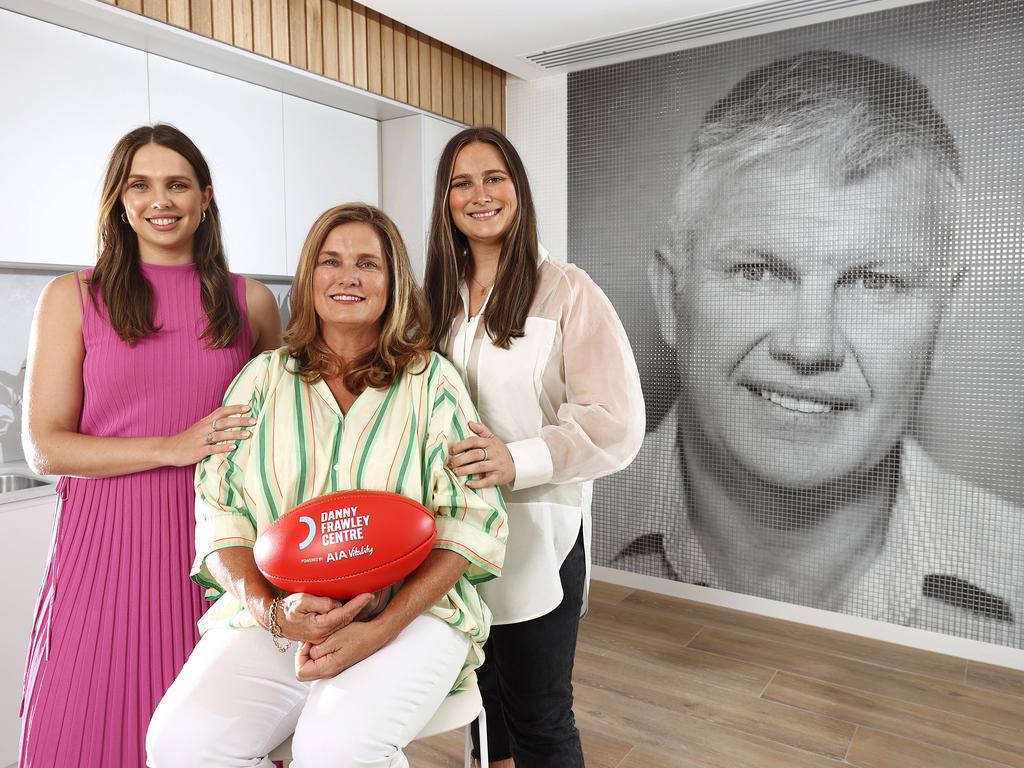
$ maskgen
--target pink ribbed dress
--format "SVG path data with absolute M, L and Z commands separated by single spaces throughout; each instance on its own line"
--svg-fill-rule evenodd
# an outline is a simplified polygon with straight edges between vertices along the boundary
M 196 624 L 204 609 L 201 590 L 188 579 L 194 553 L 194 467 L 167 467 L 104 479 L 62 478 L 58 486 L 58 512 L 48 566 L 39 598 L 26 671 L 20 761 L 21 768 L 134 768 L 145 765 L 144 739 L 150 716 L 198 640 Z M 128 347 L 90 301 L 83 304 L 84 396 L 79 432 L 90 435 L 124 437 L 177 434 L 217 408 L 229 382 L 249 358 L 251 343 L 245 308 L 244 278 L 231 276 L 242 313 L 242 331 L 233 347 L 211 350 L 199 338 L 207 322 L 200 300 L 200 283 L 195 267 L 141 265 L 153 288 L 157 334 Z

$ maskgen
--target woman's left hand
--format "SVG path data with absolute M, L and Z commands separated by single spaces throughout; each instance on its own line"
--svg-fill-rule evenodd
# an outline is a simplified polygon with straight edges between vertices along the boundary
M 346 669 L 367 658 L 387 644 L 388 640 L 377 624 L 371 621 L 355 621 L 333 632 L 320 644 L 301 643 L 295 662 L 297 680 L 305 682 L 334 677 Z
M 514 462 L 506 445 L 499 439 L 483 424 L 474 422 L 467 422 L 475 436 L 454 443 L 449 446 L 449 465 L 457 476 L 476 475 L 475 479 L 466 481 L 466 485 L 471 488 L 482 488 L 509 485 L 514 482 L 516 474 Z

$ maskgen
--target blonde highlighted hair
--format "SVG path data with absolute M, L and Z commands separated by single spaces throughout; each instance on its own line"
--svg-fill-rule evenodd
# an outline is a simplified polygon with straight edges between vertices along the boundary
M 308 383 L 342 374 L 347 388 L 354 394 L 368 388 L 378 389 L 390 386 L 404 369 L 412 365 L 426 365 L 429 348 L 427 329 L 428 320 L 422 294 L 415 281 L 404 242 L 394 222 L 380 209 L 364 203 L 349 203 L 326 210 L 313 224 L 305 240 L 291 293 L 291 317 L 283 335 L 291 356 L 297 362 L 299 375 Z M 330 232 L 346 223 L 366 223 L 373 227 L 380 238 L 385 255 L 388 284 L 388 299 L 381 320 L 381 330 L 376 347 L 343 371 L 342 362 L 328 347 L 322 336 L 313 294 L 313 279 L 319 255 Z

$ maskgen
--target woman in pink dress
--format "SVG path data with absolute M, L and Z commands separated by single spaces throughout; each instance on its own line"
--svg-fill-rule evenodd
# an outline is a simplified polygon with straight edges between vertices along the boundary
M 280 346 L 280 320 L 274 295 L 261 283 L 228 273 L 209 167 L 191 140 L 175 128 L 161 124 L 133 129 L 118 142 L 111 156 L 101 196 L 99 254 L 95 268 L 54 279 L 41 295 L 32 328 L 26 389 L 25 449 L 31 467 L 40 474 L 61 475 L 53 542 L 37 608 L 25 678 L 19 767 L 135 768 L 144 764 L 144 739 L 150 715 L 198 640 L 196 623 L 203 611 L 202 594 L 188 579 L 193 555 L 194 463 L 208 455 L 231 450 L 234 440 L 248 438 L 246 407 L 218 407 L 226 386 L 254 353 Z

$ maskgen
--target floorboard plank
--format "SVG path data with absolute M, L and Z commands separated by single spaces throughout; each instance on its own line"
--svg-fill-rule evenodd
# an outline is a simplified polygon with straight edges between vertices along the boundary
M 857 731 L 847 760 L 850 765 L 862 768 L 1005 768 L 1001 764 L 964 754 L 940 748 L 894 735 L 862 728 Z
M 917 649 L 803 624 L 637 590 L 623 600 L 624 604 L 644 606 L 662 613 L 674 612 L 683 619 L 712 627 L 731 629 L 780 641 L 787 641 L 796 646 L 815 648 L 827 648 L 835 654 L 957 683 L 962 682 L 966 663 L 962 658 Z
M 959 684 L 888 668 L 810 648 L 795 646 L 787 642 L 775 642 L 727 630 L 709 628 L 702 631 L 689 645 L 693 648 L 767 666 L 838 685 L 930 707 L 950 713 L 964 715 L 982 721 L 1019 729 L 1023 720 L 1020 699 Z
M 765 690 L 764 698 L 860 725 L 875 730 L 891 733 L 959 752 L 1020 768 L 1024 768 L 1024 728 L 1011 728 L 983 723 L 977 720 L 919 705 L 780 672 Z

